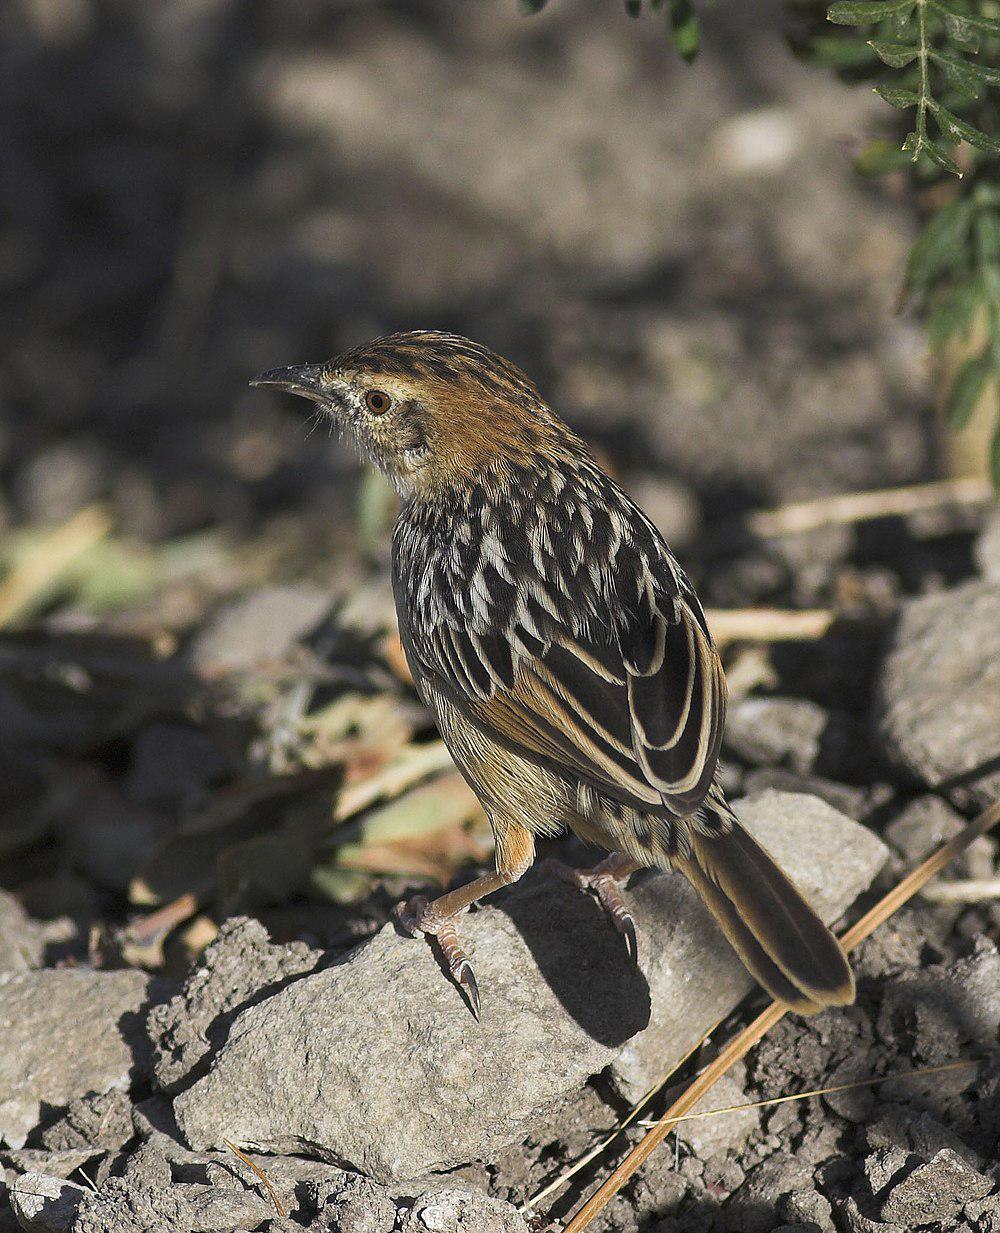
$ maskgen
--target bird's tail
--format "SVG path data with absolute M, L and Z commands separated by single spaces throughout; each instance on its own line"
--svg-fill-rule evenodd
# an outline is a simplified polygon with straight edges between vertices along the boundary
M 803 1014 L 814 1013 L 830 1005 L 847 1005 L 855 999 L 854 979 L 841 945 L 773 859 L 734 818 L 725 833 L 709 834 L 691 831 L 692 856 L 675 862 L 701 896 L 746 967 L 771 996 Z

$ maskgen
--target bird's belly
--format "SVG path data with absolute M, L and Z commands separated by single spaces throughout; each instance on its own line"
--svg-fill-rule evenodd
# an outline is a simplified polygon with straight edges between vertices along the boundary
M 456 764 L 479 798 L 492 822 L 518 823 L 537 835 L 555 835 L 569 823 L 574 794 L 570 785 L 555 774 L 514 753 L 472 724 L 441 694 L 425 687 L 425 694 L 435 713 L 440 733 Z

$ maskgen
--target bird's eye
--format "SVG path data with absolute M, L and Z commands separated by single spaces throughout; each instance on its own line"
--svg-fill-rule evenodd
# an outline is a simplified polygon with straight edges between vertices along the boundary
M 374 414 L 382 414 L 388 410 L 391 401 L 389 395 L 382 391 L 377 389 L 370 389 L 365 394 L 365 402 L 369 411 Z

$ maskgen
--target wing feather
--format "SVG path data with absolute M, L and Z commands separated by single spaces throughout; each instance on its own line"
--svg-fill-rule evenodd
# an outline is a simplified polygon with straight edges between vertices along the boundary
M 543 519 L 528 501 L 522 511 L 523 523 L 506 538 L 495 531 L 470 578 L 466 558 L 429 586 L 420 581 L 416 595 L 436 597 L 433 605 L 401 604 L 401 635 L 415 675 L 429 678 L 472 723 L 515 752 L 570 778 L 576 777 L 633 809 L 685 815 L 697 810 L 710 788 L 716 771 L 726 703 L 723 672 L 698 601 L 656 530 L 607 477 L 601 503 L 584 495 L 568 515 L 564 509 Z M 586 562 L 553 547 L 552 536 L 562 524 L 594 529 Z M 402 587 L 410 573 L 400 564 L 397 577 Z M 517 546 L 506 557 L 504 543 Z

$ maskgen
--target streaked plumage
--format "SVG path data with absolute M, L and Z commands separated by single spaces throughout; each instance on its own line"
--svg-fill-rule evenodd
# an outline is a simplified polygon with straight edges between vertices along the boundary
M 446 938 L 453 971 L 475 993 L 474 980 L 457 938 L 454 916 L 473 900 L 522 875 L 534 857 L 534 837 L 568 827 L 629 859 L 599 873 L 594 886 L 620 922 L 626 914 L 608 881 L 639 865 L 675 866 L 686 872 L 755 976 L 775 995 L 804 1010 L 853 998 L 853 984 L 841 949 L 793 886 L 735 820 L 715 779 L 727 701 L 723 673 L 699 601 L 658 531 L 514 366 L 478 344 L 454 335 L 416 332 L 379 339 L 330 363 L 268 373 L 257 380 L 301 392 L 325 405 L 356 436 L 361 450 L 390 476 L 403 500 L 393 539 L 393 580 L 402 641 L 419 693 L 433 711 L 454 759 L 483 802 L 497 838 L 497 872 L 429 904 L 410 905 L 411 926 Z M 389 408 L 373 415 L 365 401 L 375 393 Z

